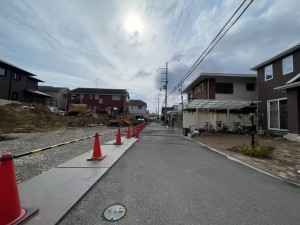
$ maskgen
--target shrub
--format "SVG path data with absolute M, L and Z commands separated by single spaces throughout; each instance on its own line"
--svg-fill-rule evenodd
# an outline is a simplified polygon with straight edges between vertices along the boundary
M 239 146 L 240 151 L 245 155 L 253 157 L 262 158 L 271 158 L 272 150 L 273 152 L 274 148 L 270 146 L 257 146 L 253 148 L 252 146 L 248 145 L 241 145 L 243 146 Z

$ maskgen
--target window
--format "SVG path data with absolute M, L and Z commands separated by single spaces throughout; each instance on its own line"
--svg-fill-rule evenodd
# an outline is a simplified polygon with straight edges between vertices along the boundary
M 223 94 L 233 94 L 233 83 L 216 83 L 216 93 Z
M 93 95 L 89 95 L 89 98 L 92 99 L 93 99 Z
M 119 95 L 113 95 L 112 98 L 112 100 L 121 100 L 121 96 Z
M 0 68 L 0 76 L 5 76 L 5 69 L 4 68 Z
M 268 101 L 268 115 L 269 129 L 287 129 L 287 99 L 279 99 L 277 100 L 272 100 Z
M 15 80 L 19 81 L 20 79 L 20 74 L 16 73 L 13 73 L 13 80 Z
M 283 75 L 293 72 L 293 56 L 291 55 L 283 59 L 282 60 L 282 69 Z
M 103 99 L 99 99 L 99 103 L 102 104 L 103 104 Z
M 138 109 L 143 109 L 143 107 L 142 106 L 138 106 Z
M 12 95 L 12 100 L 18 100 L 18 93 L 17 92 L 13 92 Z
M 273 69 L 272 65 L 273 64 L 269 65 L 264 68 L 265 76 L 265 81 L 272 79 L 273 79 Z
M 203 91 L 203 83 L 200 84 L 200 85 L 195 88 L 195 94 L 199 93 Z
M 253 83 L 247 83 L 246 86 L 246 90 L 249 91 L 255 91 L 255 84 Z
M 99 99 L 99 95 L 95 95 L 95 99 Z

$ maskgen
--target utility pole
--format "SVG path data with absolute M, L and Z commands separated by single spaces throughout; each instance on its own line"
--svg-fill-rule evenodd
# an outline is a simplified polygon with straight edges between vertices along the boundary
M 168 76 L 168 62 L 166 62 L 166 67 L 164 68 L 158 68 L 160 69 L 164 69 L 165 71 L 166 72 L 161 74 L 165 74 L 165 80 L 163 80 L 161 81 L 165 83 L 165 85 L 163 87 L 164 90 L 165 88 L 165 103 L 164 118 L 164 123 L 166 128 L 166 123 L 167 117 L 166 119 L 167 111 L 167 92 Z
M 159 96 L 158 98 L 158 106 L 157 110 L 158 108 L 157 115 L 157 119 L 158 117 L 157 122 L 159 122 L 159 109 L 160 111 L 159 106 Z

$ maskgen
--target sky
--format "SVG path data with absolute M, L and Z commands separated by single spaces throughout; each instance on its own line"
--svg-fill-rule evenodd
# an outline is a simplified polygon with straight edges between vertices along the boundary
M 140 99 L 147 103 L 149 111 L 155 113 L 162 105 L 165 98 L 166 62 L 168 62 L 168 106 L 177 105 L 181 101 L 180 92 L 176 88 L 182 79 L 224 26 L 240 5 L 244 2 L 235 19 L 252 0 L 71 0 L 0 0 L 0 59 L 10 63 L 36 75 L 38 79 L 45 81 L 41 85 L 70 88 L 71 90 L 79 87 L 98 88 L 127 89 L 131 99 Z M 222 73 L 256 73 L 249 69 L 293 46 L 300 43 L 300 0 L 254 0 L 244 13 L 189 76 L 184 80 L 183 88 L 201 72 Z

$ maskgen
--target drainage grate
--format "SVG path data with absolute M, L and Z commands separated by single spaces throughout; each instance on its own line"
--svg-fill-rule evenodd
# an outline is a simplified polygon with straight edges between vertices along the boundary
M 114 204 L 116 205 L 112 205 L 106 208 L 103 214 L 104 218 L 108 220 L 109 221 L 116 221 L 120 219 L 124 216 L 126 212 L 126 208 L 123 206 L 119 204 Z

